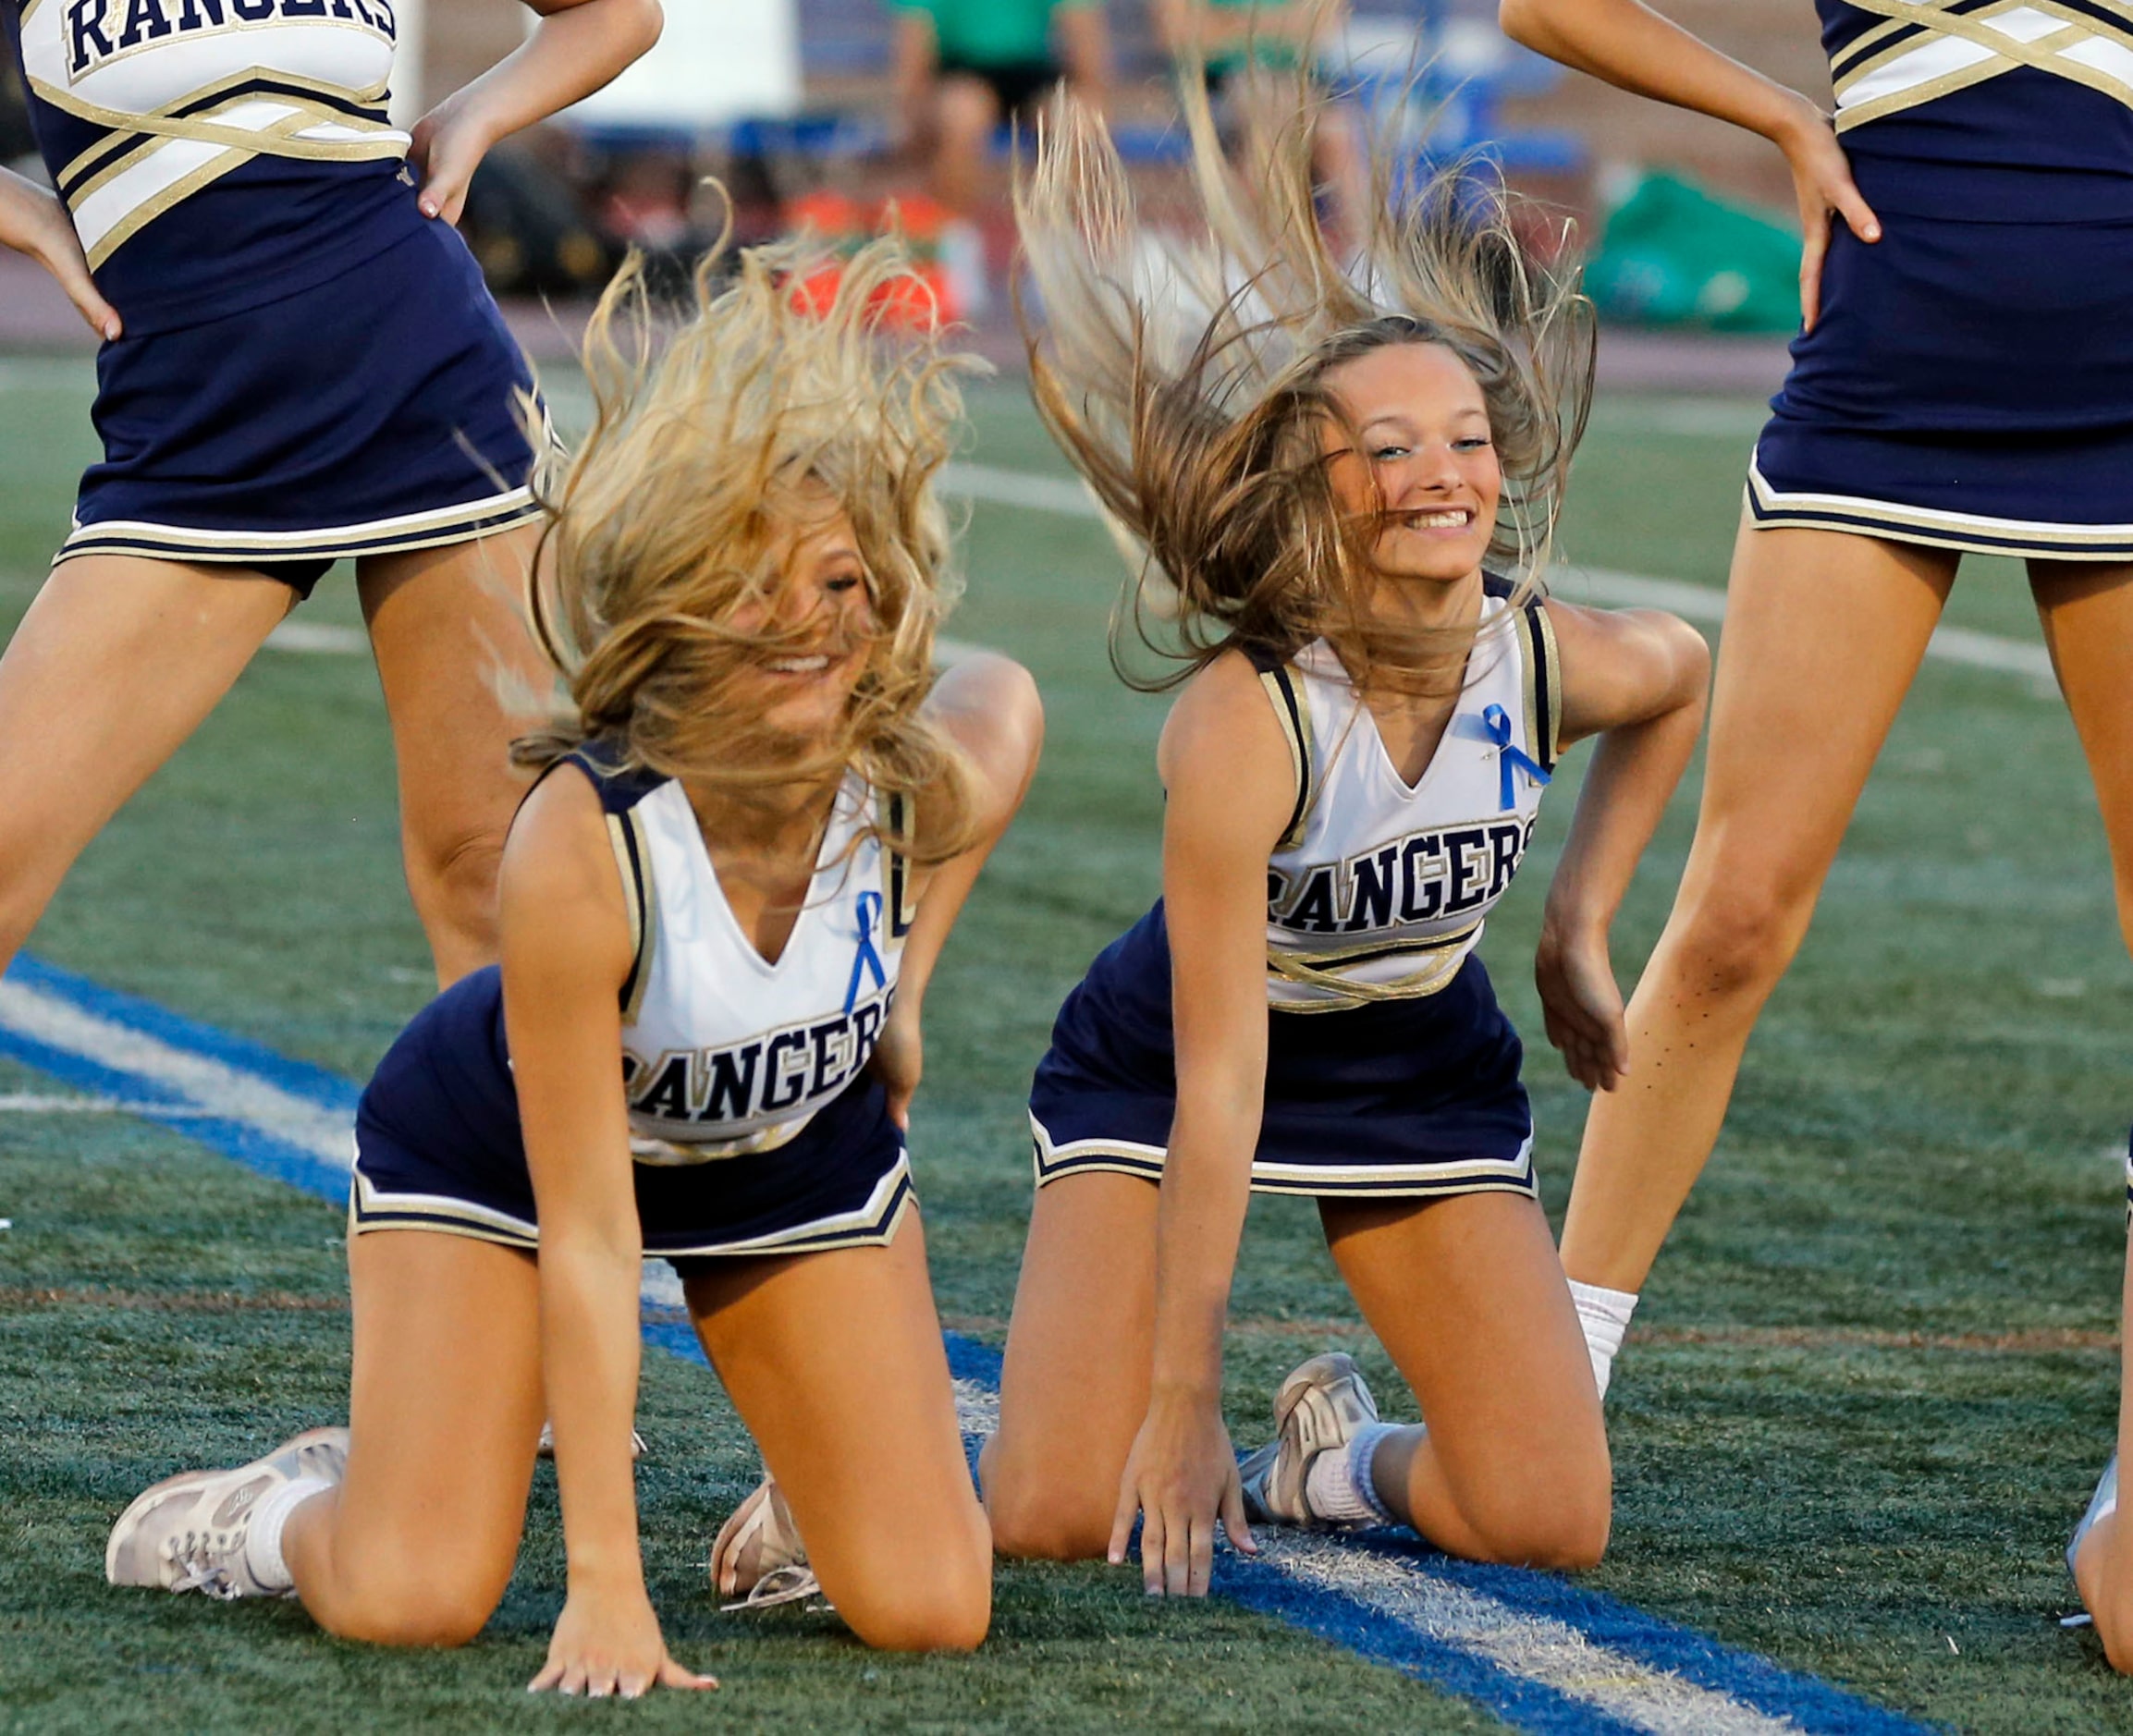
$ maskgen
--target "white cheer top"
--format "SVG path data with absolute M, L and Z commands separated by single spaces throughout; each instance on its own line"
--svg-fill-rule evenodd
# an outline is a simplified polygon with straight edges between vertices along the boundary
M 1507 582 L 1491 579 L 1454 713 L 1429 764 L 1411 788 L 1393 766 L 1369 712 L 1331 647 L 1322 639 L 1262 676 L 1290 743 L 1300 783 L 1295 818 L 1269 862 L 1268 924 L 1269 1004 L 1284 1011 L 1315 1013 L 1436 993 L 1447 985 L 1481 936 L 1486 915 L 1505 892 L 1529 842 L 1544 784 L 1556 761 L 1561 681 L 1552 629 L 1538 600 L 1513 608 Z
M 679 781 L 627 775 L 599 778 L 636 938 L 636 960 L 623 995 L 623 1070 L 635 1160 L 644 1164 L 687 1164 L 774 1149 L 791 1140 L 866 1067 L 892 1000 L 911 912 L 905 859 L 866 832 L 876 799 L 861 777 L 850 774 L 836 801 L 803 909 L 775 965 L 766 960 L 739 925 L 720 887 L 696 817 Z M 891 829 L 901 829 L 901 802 L 881 803 Z

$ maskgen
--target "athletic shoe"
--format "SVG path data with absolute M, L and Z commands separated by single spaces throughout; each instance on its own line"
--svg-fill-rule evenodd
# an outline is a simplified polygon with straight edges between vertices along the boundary
M 806 1559 L 805 1549 L 789 1507 L 774 1480 L 766 1476 L 727 1520 L 714 1545 L 709 1566 L 711 1583 L 724 1610 L 767 1608 L 821 1595 L 819 1583 Z
M 1240 1467 L 1246 1516 L 1253 1522 L 1318 1526 L 1326 1522 L 1310 1510 L 1306 1494 L 1310 1467 L 1322 1452 L 1343 1449 L 1359 1430 L 1379 1421 L 1378 1409 L 1359 1369 L 1347 1353 L 1330 1352 L 1312 1357 L 1294 1369 L 1283 1381 L 1275 1399 L 1276 1438 L 1249 1456 Z
M 218 1599 L 282 1595 L 287 1588 L 263 1586 L 252 1577 L 244 1550 L 251 1517 L 262 1497 L 302 1476 L 319 1477 L 338 1484 L 345 1473 L 349 1433 L 344 1428 L 321 1428 L 298 1435 L 266 1457 L 235 1469 L 182 1473 L 153 1485 L 131 1503 L 113 1527 L 106 1548 L 106 1575 L 112 1584 L 156 1587 L 177 1593 L 197 1590 Z
M 2076 1560 L 2081 1545 L 2094 1525 L 2116 1508 L 2118 1490 L 2118 1458 L 2115 1450 L 2102 1473 L 2098 1485 L 2083 1516 L 2076 1527 L 2066 1551 L 2066 1559 L 2070 1575 L 2074 1572 Z

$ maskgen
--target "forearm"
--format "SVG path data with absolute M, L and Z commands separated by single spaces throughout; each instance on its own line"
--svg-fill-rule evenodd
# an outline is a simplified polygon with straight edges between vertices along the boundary
M 586 0 L 546 15 L 523 45 L 450 99 L 462 113 L 476 118 L 491 143 L 562 110 L 607 85 L 657 42 L 663 18 L 658 0 Z
M 1220 1403 L 1223 1335 L 1238 1247 L 1249 1201 L 1250 1155 L 1257 1141 L 1258 1115 L 1220 1107 L 1198 1109 L 1182 1096 L 1160 1187 L 1157 1229 L 1157 1272 L 1153 1368 L 1154 1395 Z
M 554 1436 L 570 1578 L 572 1583 L 642 1584 L 642 1576 L 631 1451 L 640 1358 L 640 1250 L 632 1224 L 627 1230 L 545 1232 L 539 1257 L 543 1375 Z
M 1561 937 L 1603 935 L 1610 927 L 1638 864 L 1692 756 L 1702 723 L 1701 701 L 1682 705 L 1645 722 L 1611 730 L 1600 740 L 1547 899 L 1543 929 Z
M 1782 143 L 1788 133 L 1812 120 L 1817 110 L 1805 97 L 1722 54 L 1637 0 L 1500 0 L 1500 18 L 1504 32 L 1532 50 L 1632 92 L 1706 114 Z

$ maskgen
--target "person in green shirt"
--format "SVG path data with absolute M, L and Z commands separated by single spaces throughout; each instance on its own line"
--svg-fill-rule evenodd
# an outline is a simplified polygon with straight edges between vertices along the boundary
M 1002 120 L 1032 112 L 1038 101 L 1063 79 L 1084 102 L 1101 108 L 1110 79 L 1110 43 L 1101 0 L 891 0 L 896 18 L 895 79 L 899 116 L 908 140 L 927 160 L 934 196 L 954 216 L 968 216 L 984 194 L 992 137 Z

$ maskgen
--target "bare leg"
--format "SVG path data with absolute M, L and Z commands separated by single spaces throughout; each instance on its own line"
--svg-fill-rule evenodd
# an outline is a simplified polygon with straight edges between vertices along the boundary
M 495 537 L 364 561 L 358 583 L 395 737 L 406 875 L 443 986 L 496 959 L 496 881 L 505 834 L 530 780 L 509 762 L 509 742 L 527 728 L 550 692 L 554 675 L 530 636 L 522 599 L 537 530 L 528 526 Z
M 967 1651 L 981 1644 L 990 1620 L 991 1548 L 986 1520 L 970 1483 L 941 1334 L 928 1280 L 922 1226 L 913 1212 L 890 1245 L 742 1262 L 689 1281 L 685 1290 L 700 1339 L 785 1496 L 825 1593 L 863 1642 L 885 1649 Z
M 1802 530 L 1756 531 L 1744 523 L 1735 555 L 1698 831 L 1673 913 L 1628 1008 L 1632 1073 L 1615 1091 L 1596 1096 L 1588 1118 L 1563 1243 L 1563 1263 L 1572 1278 L 1636 1291 L 1716 1141 L 1750 1030 L 1805 936 L 1820 891 L 1869 773 L 1917 671 L 1954 578 L 1954 556 L 1845 534 Z
M 1012 1312 L 1002 1376 L 999 1429 L 982 1455 L 981 1471 L 997 1547 L 1005 1555 L 1065 1559 L 1101 1558 L 1107 1551 L 1126 1460 L 1148 1406 L 1152 1367 L 1158 1189 L 1144 1179 L 1093 1171 L 1064 1178 L 1037 1192 Z
M 532 1255 L 463 1237 L 419 1230 L 373 1232 L 349 1239 L 354 1321 L 349 1457 L 343 1485 L 304 1502 L 288 1516 L 282 1549 L 304 1605 L 325 1630 L 345 1638 L 403 1645 L 458 1645 L 474 1637 L 500 1600 L 516 1559 L 545 1407 L 541 1382 L 536 1267 Z
M 1535 1201 L 1509 1193 L 1474 1193 L 1425 1204 L 1320 1200 L 1321 1215 L 1336 1263 L 1370 1325 L 1417 1396 L 1426 1427 L 1401 1431 L 1380 1442 L 1371 1464 L 1376 1487 L 1393 1512 L 1439 1547 L 1467 1559 L 1571 1569 L 1593 1566 L 1604 1549 L 1611 1520 L 1611 1466 L 1600 1403 L 1582 1335 L 1545 1217 Z
M 2133 948 L 2133 706 L 2127 696 L 2133 686 L 2133 566 L 2097 567 L 2035 562 L 2029 573 L 2047 642 L 2094 780 L 2110 848 L 2122 932 Z M 2100 1522 L 2086 1538 L 2077 1562 L 2077 1581 L 2113 1667 L 2133 1673 L 2133 1521 L 2123 1509 Z M 2121 1470 L 2133 1461 L 2133 1362 L 2123 1372 L 2118 1441 Z M 2124 1342 L 2133 1356 L 2133 1256 L 2121 1308 Z
M 81 556 L 55 566 L 0 660 L 0 966 L 22 946 L 78 855 L 142 783 L 168 759 L 213 709 L 292 603 L 288 586 L 247 570 L 120 556 Z
M 2114 1669 L 2133 1674 L 2133 1515 L 2122 1506 L 2097 1522 L 2084 1540 L 2075 1563 L 2078 1589 Z M 2124 1369 L 2117 1437 L 2122 1487 L 2133 1441 L 2133 1369 Z M 2133 1241 L 2129 1241 L 2127 1268 L 2122 1298 L 2122 1344 L 2133 1348 Z

